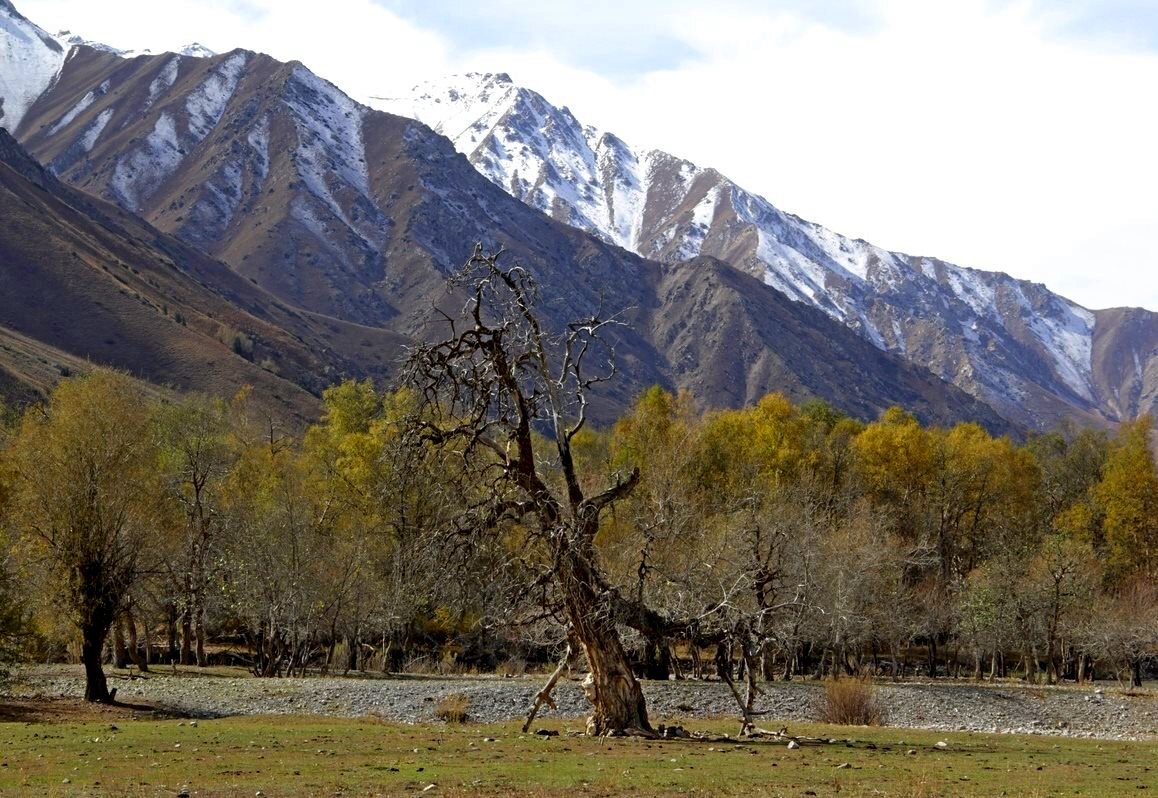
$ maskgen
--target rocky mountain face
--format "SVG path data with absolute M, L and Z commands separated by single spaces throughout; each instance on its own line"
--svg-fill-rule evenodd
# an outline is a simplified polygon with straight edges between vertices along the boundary
M 878 348 L 926 367 L 1028 427 L 1048 427 L 1068 416 L 1113 422 L 1154 410 L 1158 381 L 1158 338 L 1154 334 L 1155 314 L 1140 310 L 1092 312 L 1036 284 L 1001 274 L 960 267 L 937 259 L 890 252 L 860 240 L 850 239 L 783 211 L 716 172 L 660 151 L 637 151 L 612 134 L 582 123 L 569 111 L 514 83 L 506 75 L 474 73 L 416 87 L 410 97 L 374 100 L 375 107 L 420 119 L 449 138 L 480 172 L 515 197 L 557 219 L 642 256 L 673 263 L 704 254 L 718 258 L 841 323 Z
M 319 392 L 336 376 L 368 372 L 342 355 L 330 341 L 331 329 L 283 304 L 193 248 L 159 232 L 119 209 L 66 186 L 32 160 L 6 132 L 0 129 L 0 285 L 0 385 L 7 385 L 6 394 L 21 399 L 43 392 L 63 376 L 84 371 L 94 362 L 115 366 L 158 385 L 230 396 L 248 384 L 257 388 L 258 403 L 280 416 L 307 418 L 315 416 Z
M 462 298 L 446 294 L 445 276 L 467 258 L 476 241 L 505 248 L 535 271 L 549 324 L 555 328 L 592 312 L 619 313 L 630 323 L 616 341 L 622 376 L 600 400 L 604 420 L 620 413 L 638 392 L 652 384 L 691 388 L 706 406 L 735 406 L 777 389 L 800 399 L 820 397 L 864 419 L 902 403 L 930 422 L 976 419 L 996 430 L 1010 429 L 1009 423 L 984 404 L 896 356 L 883 353 L 815 309 L 787 299 L 773 287 L 704 255 L 691 263 L 660 264 L 543 214 L 488 181 L 443 137 L 421 123 L 360 105 L 298 63 L 285 63 L 243 50 L 202 58 L 174 54 L 129 57 L 81 44 L 70 47 L 38 96 L 22 103 L 18 123 L 4 122 L 34 157 L 63 182 L 117 206 L 125 217 L 139 216 L 141 227 L 228 264 L 230 278 L 318 325 L 313 339 L 343 360 L 345 370 L 384 374 L 403 354 L 401 341 L 445 333 L 443 312 L 458 312 Z M 47 62 L 55 39 L 24 30 L 35 63 Z M 203 276 L 204 285 L 214 288 L 225 276 Z

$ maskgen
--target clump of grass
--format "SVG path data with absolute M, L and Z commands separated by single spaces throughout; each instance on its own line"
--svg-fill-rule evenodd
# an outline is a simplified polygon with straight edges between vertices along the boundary
M 468 695 L 461 693 L 451 693 L 440 698 L 435 706 L 434 717 L 448 724 L 463 724 L 469 721 L 469 709 L 471 700 Z
M 868 680 L 856 678 L 836 678 L 826 682 L 823 696 L 820 702 L 819 716 L 822 721 L 830 724 L 877 726 L 883 723 L 883 712 L 874 687 Z
M 526 675 L 528 671 L 528 665 L 525 659 L 515 657 L 498 664 L 495 670 L 496 675 L 512 678 Z

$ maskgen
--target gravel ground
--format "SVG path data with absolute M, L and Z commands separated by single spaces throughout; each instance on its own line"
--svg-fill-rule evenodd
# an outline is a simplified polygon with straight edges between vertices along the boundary
M 432 721 L 437 699 L 455 692 L 470 696 L 470 716 L 478 721 L 491 722 L 523 717 L 545 677 L 507 679 L 495 677 L 453 678 L 436 677 L 263 679 L 164 672 L 133 680 L 111 679 L 122 702 L 148 704 L 195 716 L 212 717 L 259 714 L 311 714 L 352 717 L 370 715 L 410 723 Z M 946 730 L 1044 734 L 1117 739 L 1158 739 L 1158 693 L 1148 690 L 1129 696 L 1117 686 L 1040 688 L 1004 684 L 991 686 L 968 683 L 905 683 L 880 685 L 878 694 L 890 726 Z M 725 684 L 717 682 L 672 682 L 644 682 L 644 688 L 652 720 L 687 722 L 706 717 L 738 717 L 737 708 Z M 767 713 L 761 725 L 774 729 L 778 722 L 813 721 L 821 687 L 815 683 L 769 683 L 756 706 Z M 78 697 L 83 695 L 83 677 L 78 669 L 55 666 L 22 669 L 11 692 L 18 697 Z M 543 709 L 542 718 L 582 719 L 589 711 L 577 681 L 562 681 L 555 690 L 558 712 Z

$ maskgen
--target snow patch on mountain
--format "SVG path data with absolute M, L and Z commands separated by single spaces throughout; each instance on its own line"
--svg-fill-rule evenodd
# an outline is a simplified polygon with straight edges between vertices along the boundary
M 158 118 L 153 129 L 140 147 L 118 161 L 109 185 L 112 197 L 129 210 L 138 211 L 141 199 L 154 193 L 166 179 L 176 171 L 182 160 L 175 120 L 169 113 L 162 113 Z
M 189 132 L 197 143 L 204 140 L 217 124 L 235 91 L 248 58 L 246 52 L 237 52 L 214 68 L 202 84 L 187 97 L 185 106 L 188 113 Z
M 96 89 L 88 92 L 50 128 L 49 135 L 55 135 L 62 129 L 70 124 L 99 98 L 107 93 L 110 87 L 110 81 L 106 80 Z
M 1094 395 L 1092 384 L 1092 347 L 1095 324 L 1095 317 L 1093 313 L 1075 304 L 1056 298 L 1049 313 L 1029 312 L 1029 327 L 1050 357 L 1060 378 L 1075 394 L 1088 401 L 1093 401 Z
M 253 153 L 253 165 L 259 180 L 263 181 L 268 176 L 269 168 L 269 115 L 262 117 L 258 124 L 251 129 L 247 135 L 247 141 Z
M 127 59 L 143 56 L 159 55 L 168 52 L 172 52 L 177 55 L 198 58 L 212 58 L 218 54 L 200 43 L 194 42 L 179 48 L 175 51 L 155 51 L 149 48 L 127 50 L 114 47 L 101 42 L 85 38 L 68 30 L 57 32 L 54 38 L 63 45 L 66 50 L 75 46 L 83 46 Z
M 607 207 L 607 223 L 612 238 L 626 248 L 634 250 L 639 239 L 643 221 L 643 209 L 645 205 L 646 163 L 619 140 L 610 134 L 605 134 L 600 140 L 597 149 L 598 168 Z
M 15 131 L 31 106 L 56 79 L 64 63 L 67 49 L 53 37 L 6 6 L 0 6 L 0 126 L 11 132 Z
M 175 84 L 179 73 L 180 57 L 175 57 L 167 61 L 158 74 L 150 84 L 148 96 L 146 101 L 145 108 L 149 108 L 165 93 Z
M 80 139 L 80 145 L 85 153 L 90 153 L 101 135 L 114 115 L 114 108 L 107 108 L 100 113 L 96 118 L 85 130 Z
M 200 58 L 211 58 L 217 56 L 216 52 L 198 43 L 195 42 L 178 49 L 177 54 L 189 57 Z
M 984 274 L 971 270 L 955 267 L 947 267 L 946 274 L 949 285 L 955 296 L 970 307 L 980 318 L 995 314 L 995 293 L 993 288 L 986 283 Z
M 352 188 L 365 198 L 370 199 L 368 168 L 366 164 L 362 125 L 364 109 L 331 84 L 302 67 L 296 67 L 293 73 L 285 100 L 295 119 L 299 142 L 295 157 L 297 170 L 310 191 L 349 227 L 354 228 L 334 195 L 343 185 Z
M 621 140 L 594 127 L 583 127 L 567 108 L 558 109 L 536 93 L 516 87 L 506 74 L 470 73 L 461 80 L 430 84 L 417 88 L 411 98 L 370 98 L 374 107 L 420 120 L 447 137 L 490 179 L 516 197 L 551 215 L 559 208 L 566 208 L 566 222 L 628 250 L 636 247 L 646 196 L 645 159 L 635 155 Z
M 124 56 L 125 51 L 119 49 L 100 42 L 87 39 L 68 30 L 58 31 L 54 38 L 64 46 L 65 50 L 75 46 L 86 46 L 96 50 L 113 54 L 119 56 Z
M 182 235 L 194 241 L 212 241 L 217 239 L 232 222 L 237 208 L 241 203 L 243 180 L 243 165 L 236 161 L 230 161 L 211 178 L 203 184 L 204 188 L 201 198 L 197 201 L 189 215 L 188 222 L 182 226 Z

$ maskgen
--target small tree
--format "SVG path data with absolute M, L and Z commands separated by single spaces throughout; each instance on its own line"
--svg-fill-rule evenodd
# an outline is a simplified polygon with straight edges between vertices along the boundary
M 27 411 L 13 441 L 8 458 L 13 478 L 13 526 L 39 555 L 59 589 L 59 596 L 81 636 L 87 701 L 108 703 L 112 700 L 101 665 L 105 639 L 141 571 L 153 524 L 154 497 L 151 483 L 155 458 L 151 438 L 150 407 L 129 377 L 108 371 L 97 371 L 88 376 L 62 382 L 44 408 Z
M 171 531 L 167 563 L 174 603 L 179 607 L 182 638 L 180 656 L 181 664 L 206 665 L 205 636 L 207 592 L 213 575 L 214 556 L 218 549 L 225 518 L 222 493 L 237 454 L 229 441 L 229 407 L 220 400 L 195 395 L 162 409 L 157 425 L 160 442 L 160 473 L 168 506 L 167 525 Z

